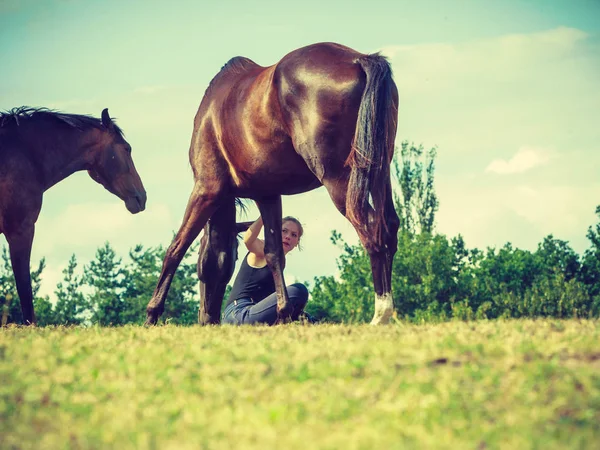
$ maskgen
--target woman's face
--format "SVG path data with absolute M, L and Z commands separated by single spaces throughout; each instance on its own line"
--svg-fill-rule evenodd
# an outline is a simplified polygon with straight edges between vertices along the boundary
M 282 237 L 284 253 L 287 253 L 295 248 L 298 244 L 300 237 L 299 230 L 299 226 L 295 222 L 291 221 L 287 221 L 282 224 Z

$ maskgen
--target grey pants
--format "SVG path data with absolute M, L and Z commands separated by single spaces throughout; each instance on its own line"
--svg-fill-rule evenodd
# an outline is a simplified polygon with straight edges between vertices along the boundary
M 264 324 L 273 325 L 277 318 L 277 293 L 273 293 L 255 304 L 250 298 L 242 298 L 235 301 L 228 305 L 223 313 L 223 323 L 236 325 L 249 324 Z M 297 320 L 304 309 L 308 300 L 308 289 L 302 283 L 295 283 L 287 287 L 288 297 L 293 306 L 292 320 Z

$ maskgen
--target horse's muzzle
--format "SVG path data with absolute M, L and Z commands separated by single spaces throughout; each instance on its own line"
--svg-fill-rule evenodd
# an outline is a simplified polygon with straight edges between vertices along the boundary
M 145 210 L 146 200 L 147 199 L 145 190 L 134 195 L 129 197 L 125 200 L 125 204 L 128 210 L 133 214 L 140 212 Z

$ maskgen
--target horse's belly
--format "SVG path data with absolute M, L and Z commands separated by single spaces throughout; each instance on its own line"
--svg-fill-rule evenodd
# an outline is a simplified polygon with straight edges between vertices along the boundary
M 321 186 L 320 181 L 309 171 L 301 170 L 295 173 L 276 173 L 269 171 L 255 173 L 251 178 L 247 178 L 237 184 L 234 189 L 234 193 L 236 197 L 256 198 L 275 195 L 291 195 L 309 191 Z

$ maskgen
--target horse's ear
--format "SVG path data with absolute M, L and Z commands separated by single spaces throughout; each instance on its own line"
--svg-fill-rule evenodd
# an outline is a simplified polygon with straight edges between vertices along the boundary
M 102 111 L 101 116 L 102 123 L 106 128 L 110 129 L 113 128 L 114 125 L 109 115 L 107 107 Z

